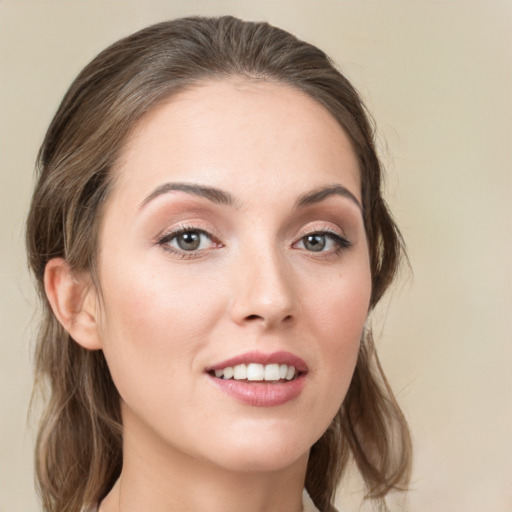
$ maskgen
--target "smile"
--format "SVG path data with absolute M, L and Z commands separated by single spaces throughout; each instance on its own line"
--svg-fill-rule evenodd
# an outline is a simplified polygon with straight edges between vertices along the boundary
M 295 378 L 298 374 L 296 368 L 291 365 L 274 363 L 265 365 L 258 363 L 251 363 L 247 364 L 239 364 L 235 366 L 230 366 L 212 371 L 217 378 L 221 378 L 225 380 L 252 381 L 281 382 L 289 381 Z
M 254 351 L 240 355 L 205 369 L 213 385 L 222 392 L 250 406 L 265 407 L 283 405 L 299 397 L 306 383 L 308 368 L 305 362 L 299 357 L 291 353 L 282 351 L 266 354 Z

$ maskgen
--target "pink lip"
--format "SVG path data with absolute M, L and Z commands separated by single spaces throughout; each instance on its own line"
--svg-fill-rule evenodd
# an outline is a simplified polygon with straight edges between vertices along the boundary
M 285 364 L 289 366 L 293 366 L 301 373 L 307 372 L 308 368 L 304 360 L 301 358 L 289 352 L 281 351 L 266 354 L 256 351 L 248 352 L 213 365 L 204 370 L 207 372 L 234 366 L 241 364 L 258 363 L 263 365 L 272 364 Z
M 249 352 L 232 358 L 206 368 L 207 375 L 213 384 L 223 392 L 242 402 L 252 406 L 267 407 L 282 405 L 298 397 L 302 391 L 306 382 L 307 365 L 301 358 L 288 352 L 281 351 L 268 354 L 257 352 Z M 291 381 L 272 383 L 239 381 L 231 379 L 223 380 L 212 375 L 213 370 L 249 363 L 270 364 L 286 364 L 295 367 L 301 374 Z
M 293 380 L 285 382 L 273 383 L 256 382 L 250 383 L 245 381 L 225 380 L 208 375 L 212 382 L 222 391 L 240 401 L 252 406 L 267 407 L 282 405 L 298 397 L 303 390 L 306 380 L 306 376 L 303 373 Z

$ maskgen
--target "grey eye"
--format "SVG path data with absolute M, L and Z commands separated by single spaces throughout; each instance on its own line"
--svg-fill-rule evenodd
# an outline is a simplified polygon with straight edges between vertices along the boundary
M 323 250 L 326 245 L 326 235 L 322 234 L 311 234 L 304 237 L 303 236 L 303 240 L 304 248 L 310 251 L 318 252 Z
M 311 233 L 302 237 L 295 245 L 296 248 L 305 250 L 309 252 L 330 253 L 349 248 L 351 244 L 348 240 L 338 234 L 327 231 L 320 231 Z
M 166 235 L 164 235 L 157 243 L 165 249 L 182 257 L 193 257 L 209 249 L 222 247 L 221 243 L 214 240 L 208 232 L 198 228 L 182 228 Z
M 179 234 L 175 236 L 175 242 L 179 248 L 185 251 L 192 251 L 196 250 L 200 247 L 201 243 L 201 236 L 206 236 L 200 232 L 196 231 L 188 231 Z

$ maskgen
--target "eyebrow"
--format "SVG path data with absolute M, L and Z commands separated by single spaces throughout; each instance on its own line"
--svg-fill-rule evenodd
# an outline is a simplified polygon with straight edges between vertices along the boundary
M 342 185 L 338 184 L 334 184 L 332 185 L 323 187 L 316 189 L 301 196 L 297 200 L 295 206 L 296 209 L 302 208 L 322 201 L 333 195 L 338 195 L 349 199 L 358 206 L 362 213 L 363 208 L 360 202 L 354 194 L 348 189 Z
M 186 183 L 167 183 L 158 187 L 144 199 L 140 206 L 141 210 L 148 203 L 159 196 L 174 191 L 179 191 L 205 198 L 213 202 L 214 203 L 229 206 L 237 206 L 237 200 L 228 192 L 212 187 Z
M 161 195 L 174 191 L 179 191 L 205 198 L 217 204 L 238 207 L 240 202 L 230 193 L 214 187 L 187 183 L 166 183 L 159 186 L 146 197 L 141 203 L 140 208 L 144 208 L 149 202 Z M 294 209 L 299 209 L 322 201 L 333 195 L 341 196 L 349 199 L 356 204 L 359 209 L 363 211 L 362 205 L 353 193 L 343 185 L 337 184 L 318 188 L 302 195 L 295 202 Z

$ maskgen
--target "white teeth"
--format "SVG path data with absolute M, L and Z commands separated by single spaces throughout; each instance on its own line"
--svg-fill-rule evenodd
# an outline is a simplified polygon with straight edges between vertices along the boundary
M 256 363 L 251 363 L 247 365 L 242 364 L 231 367 L 227 367 L 222 369 L 218 369 L 214 371 L 216 377 L 226 380 L 232 379 L 237 380 L 260 381 L 266 381 L 275 382 L 283 379 L 292 380 L 297 374 L 295 367 L 284 364 L 272 364 L 264 365 Z
M 268 381 L 275 381 L 280 379 L 280 375 L 279 366 L 278 364 L 270 364 L 265 366 L 265 380 Z
M 247 366 L 244 364 L 238 364 L 240 365 L 236 365 L 233 369 L 234 373 L 233 376 L 235 380 L 246 380 L 247 378 Z
M 259 381 L 264 380 L 265 372 L 264 366 L 260 364 L 252 363 L 248 365 L 247 366 L 247 380 L 252 381 Z

